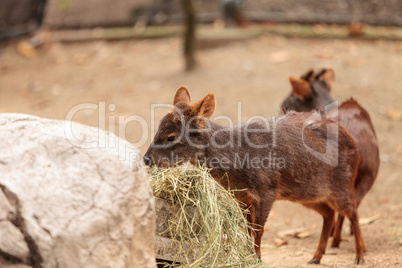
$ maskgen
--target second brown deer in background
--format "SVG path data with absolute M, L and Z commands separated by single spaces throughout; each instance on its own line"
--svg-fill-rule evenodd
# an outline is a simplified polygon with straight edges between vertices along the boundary
M 378 142 L 374 128 L 369 114 L 355 99 L 349 99 L 330 111 L 327 116 L 338 122 L 350 135 L 354 139 L 356 143 L 360 158 L 355 184 L 355 193 L 356 205 L 359 206 L 363 198 L 371 188 L 377 176 L 380 163 Z M 284 112 L 291 111 L 309 111 L 319 107 L 323 108 L 328 105 L 335 102 L 330 95 L 331 89 L 335 79 L 335 75 L 333 69 L 323 69 L 316 73 L 312 70 L 307 71 L 301 78 L 290 77 L 289 79 L 292 86 L 292 91 L 282 104 L 282 109 Z M 339 247 L 344 216 L 339 214 L 334 230 L 333 240 L 331 246 L 334 247 Z

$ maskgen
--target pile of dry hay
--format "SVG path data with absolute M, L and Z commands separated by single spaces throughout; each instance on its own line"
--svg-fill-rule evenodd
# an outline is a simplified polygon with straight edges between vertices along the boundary
M 169 219 L 167 231 L 180 255 L 184 256 L 186 263 L 182 263 L 180 267 L 261 267 L 262 264 L 255 253 L 253 243 L 247 232 L 248 224 L 243 214 L 247 212 L 241 209 L 232 192 L 225 189 L 212 178 L 207 168 L 197 168 L 192 166 L 166 169 L 153 168 L 148 171 L 152 175 L 150 182 L 155 197 L 161 198 L 169 201 L 175 209 L 174 215 Z M 166 267 L 180 266 L 165 263 Z

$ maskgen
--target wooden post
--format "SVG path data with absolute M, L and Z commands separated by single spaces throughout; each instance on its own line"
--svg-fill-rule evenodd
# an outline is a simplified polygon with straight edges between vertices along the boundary
M 185 22 L 186 28 L 184 36 L 184 41 L 183 45 L 185 62 L 185 67 L 186 71 L 194 69 L 196 65 L 195 54 L 195 33 L 196 19 L 194 7 L 192 0 L 182 0 L 183 7 L 186 15 Z

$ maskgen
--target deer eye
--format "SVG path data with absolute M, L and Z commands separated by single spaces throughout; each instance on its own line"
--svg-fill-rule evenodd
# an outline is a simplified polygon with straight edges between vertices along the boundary
M 176 136 L 174 135 L 170 135 L 169 137 L 168 135 L 167 141 L 172 142 L 175 140 Z

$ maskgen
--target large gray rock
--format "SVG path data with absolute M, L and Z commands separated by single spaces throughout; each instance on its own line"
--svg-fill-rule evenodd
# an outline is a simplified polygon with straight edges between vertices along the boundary
M 115 136 L 100 130 L 75 123 L 68 124 L 63 121 L 49 120 L 21 114 L 0 114 L 0 267 L 114 267 L 155 267 L 154 241 L 155 227 L 154 203 L 146 172 L 140 165 L 139 151 Z

